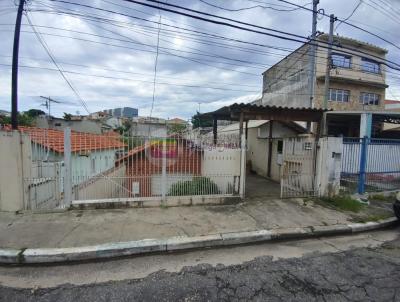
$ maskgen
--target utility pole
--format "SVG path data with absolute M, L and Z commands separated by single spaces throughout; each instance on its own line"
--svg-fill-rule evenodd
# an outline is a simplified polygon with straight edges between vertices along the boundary
M 45 101 L 44 105 L 43 103 L 42 105 L 46 107 L 48 110 L 48 118 L 49 120 L 51 115 L 50 107 L 51 109 L 51 105 L 52 101 L 54 103 L 62 103 L 60 102 L 55 100 L 49 97 L 40 96 L 41 99 L 42 97 Z
M 18 122 L 17 118 L 18 108 L 18 63 L 19 47 L 20 33 L 22 16 L 25 0 L 20 0 L 16 19 L 14 36 L 13 51 L 12 66 L 12 70 L 11 105 L 11 121 L 12 129 L 18 129 Z
M 333 34 L 335 18 L 333 14 L 331 14 L 330 17 L 330 23 L 329 38 L 328 40 L 329 44 L 327 58 L 326 72 L 325 76 L 324 91 L 324 100 L 323 104 L 324 110 L 328 108 L 329 91 L 330 75 L 330 71 L 332 67 L 332 52 L 333 38 Z
M 318 9 L 317 7 L 319 3 L 319 0 L 313 0 L 313 6 L 312 27 L 311 42 L 309 50 L 309 105 L 311 109 L 313 106 L 314 96 L 315 76 L 316 54 L 316 40 L 315 42 L 317 27 L 317 21 Z M 309 121 L 307 124 L 307 129 L 309 133 L 311 130 L 311 124 Z

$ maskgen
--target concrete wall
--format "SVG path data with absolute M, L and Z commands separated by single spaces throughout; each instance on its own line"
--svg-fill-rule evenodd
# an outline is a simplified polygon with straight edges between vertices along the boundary
M 383 110 L 385 97 L 385 65 L 380 65 L 381 72 L 377 74 L 363 71 L 362 68 L 362 57 L 368 57 L 368 55 L 361 54 L 357 52 L 346 49 L 345 55 L 351 55 L 351 68 L 346 68 L 336 67 L 330 71 L 330 87 L 338 89 L 350 90 L 350 101 L 346 103 L 332 101 L 328 102 L 328 107 L 335 110 Z M 315 106 L 320 109 L 323 105 L 325 76 L 327 59 L 327 49 L 319 47 L 316 67 Z M 351 48 L 353 48 L 384 59 L 386 54 L 383 50 L 370 45 L 362 45 L 362 43 L 358 43 L 351 39 L 346 39 L 335 37 L 334 41 L 338 42 L 342 45 Z M 363 105 L 359 103 L 360 92 L 378 93 L 381 97 L 379 106 L 371 105 Z M 333 47 L 333 52 L 342 53 L 342 49 L 337 47 Z M 319 38 L 327 42 L 327 37 L 324 35 Z M 371 59 L 376 59 L 370 56 Z
M 150 123 L 152 122 L 146 123 L 139 123 L 133 122 L 131 129 L 131 135 L 134 136 L 147 136 L 158 137 L 162 138 L 163 137 L 167 137 L 167 124 L 165 123 L 160 124 L 158 123 Z
M 318 187 L 320 196 L 331 196 L 339 194 L 340 184 L 341 164 L 343 156 L 342 152 L 343 146 L 343 142 L 342 138 L 338 137 L 325 137 L 320 139 L 317 157 L 316 176 L 316 183 Z
M 328 103 L 329 108 L 336 110 L 369 110 L 384 109 L 385 91 L 386 80 L 385 79 L 385 67 L 382 63 L 380 66 L 381 72 L 377 74 L 363 71 L 362 68 L 362 57 L 378 60 L 370 55 L 384 59 L 386 55 L 385 50 L 375 46 L 351 39 L 335 36 L 334 41 L 344 46 L 356 49 L 356 51 L 344 50 L 339 47 L 333 47 L 333 52 L 340 53 L 346 52 L 345 55 L 351 55 L 351 68 L 344 68 L 336 67 L 330 71 L 330 87 L 340 89 L 350 90 L 350 101 L 345 103 L 332 101 Z M 267 70 L 263 75 L 263 89 L 262 104 L 267 105 L 274 105 L 294 107 L 309 107 L 308 72 L 308 66 L 309 58 L 307 54 L 308 46 L 304 45 Z M 327 59 L 327 48 L 317 47 L 316 70 L 316 82 L 314 94 L 314 107 L 319 108 L 323 107 L 325 74 Z M 369 105 L 363 105 L 359 103 L 359 98 L 360 92 L 376 93 L 380 95 L 380 102 L 379 106 Z M 322 35 L 318 38 L 322 41 L 327 41 L 327 35 Z M 361 50 L 369 55 L 360 54 L 357 50 Z M 319 42 L 320 45 L 325 46 L 327 45 Z
M 294 107 L 309 107 L 309 80 L 308 65 L 309 59 L 307 51 L 308 51 L 308 46 L 302 46 L 297 51 L 292 53 L 266 71 L 263 75 L 263 94 L 261 102 L 264 105 L 270 105 Z
M 73 198 L 76 200 L 88 200 L 99 199 L 116 198 L 120 198 L 129 196 L 127 189 L 125 184 L 126 178 L 125 179 L 126 168 L 124 164 L 117 166 L 108 170 L 96 176 L 86 180 L 85 182 L 78 185 L 73 188 Z
M 248 130 L 248 138 L 247 153 L 246 155 L 247 161 L 251 161 L 251 167 L 253 171 L 262 176 L 267 177 L 268 167 L 268 149 L 269 141 L 268 137 L 270 124 L 268 123 L 258 128 L 253 128 Z M 280 181 L 281 157 L 278 153 L 278 141 L 286 137 L 293 137 L 297 135 L 297 132 L 285 126 L 278 122 L 274 122 L 273 127 L 273 133 L 271 167 L 271 180 Z
M 46 128 L 58 130 L 63 130 L 67 127 L 70 127 L 72 131 L 83 132 L 97 134 L 102 134 L 102 126 L 101 122 L 90 120 L 75 120 L 69 121 L 59 118 L 54 118 L 49 120 L 46 116 L 38 116 L 35 121 L 36 127 L 42 128 Z
M 72 152 L 71 156 L 72 174 L 72 180 L 73 184 L 77 184 L 85 181 L 89 178 L 114 167 L 115 161 L 115 152 L 118 150 L 112 149 L 107 149 L 105 150 L 101 150 L 84 153 L 76 152 Z M 47 150 L 40 145 L 32 143 L 32 157 L 34 161 L 42 161 L 47 160 L 51 162 L 63 162 L 64 158 L 64 154 L 57 153 L 53 151 L 49 151 L 47 154 Z M 94 162 L 95 170 L 92 170 L 92 159 Z
M 27 136 L 23 135 L 16 131 L 8 132 L 0 131 L 0 211 L 17 211 L 25 209 L 28 207 L 26 202 L 27 196 L 27 186 L 24 180 L 30 178 L 31 152 L 30 140 Z
M 219 190 L 223 193 L 230 193 L 237 192 L 239 183 L 238 182 L 240 174 L 240 161 L 241 149 L 229 149 L 225 148 L 217 149 L 213 148 L 208 150 L 206 148 L 203 153 L 203 158 L 201 172 L 202 176 L 208 177 L 218 185 Z

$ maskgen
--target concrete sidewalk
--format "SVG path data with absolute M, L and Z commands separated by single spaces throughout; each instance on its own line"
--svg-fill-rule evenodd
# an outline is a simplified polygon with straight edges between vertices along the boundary
M 308 227 L 324 227 L 338 225 L 346 225 L 352 222 L 350 215 L 314 204 L 304 205 L 302 199 L 281 200 L 277 199 L 265 201 L 255 200 L 238 205 L 177 207 L 165 208 L 143 208 L 71 211 L 60 213 L 32 214 L 18 214 L 0 213 L 0 248 L 12 248 L 16 249 L 33 248 L 55 248 L 78 247 L 120 242 L 135 241 L 145 239 L 162 239 L 180 236 L 191 237 L 228 233 L 265 230 L 303 228 Z

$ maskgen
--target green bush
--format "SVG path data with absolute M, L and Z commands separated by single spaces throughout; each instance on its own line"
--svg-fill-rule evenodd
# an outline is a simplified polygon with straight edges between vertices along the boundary
M 198 195 L 202 195 L 219 194 L 220 192 L 217 185 L 210 179 L 206 177 L 196 177 L 192 180 L 186 181 L 181 181 L 176 183 L 172 185 L 168 193 L 169 196 L 181 196 Z

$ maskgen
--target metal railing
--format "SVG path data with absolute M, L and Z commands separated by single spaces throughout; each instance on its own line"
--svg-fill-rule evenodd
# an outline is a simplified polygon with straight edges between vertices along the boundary
M 357 192 L 361 194 L 368 192 L 390 190 L 396 190 L 400 188 L 400 140 L 388 139 L 384 139 L 366 138 L 344 138 L 343 143 L 341 180 L 342 188 L 351 193 Z

